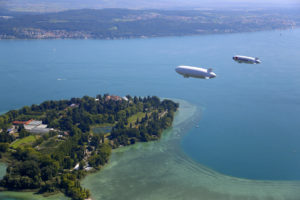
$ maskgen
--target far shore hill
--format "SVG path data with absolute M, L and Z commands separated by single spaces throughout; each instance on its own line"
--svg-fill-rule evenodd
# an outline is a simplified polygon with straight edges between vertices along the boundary
M 300 23 L 300 14 L 299 10 L 291 8 L 279 9 L 243 10 L 140 10 L 118 9 L 103 9 L 99 10 L 91 9 L 72 10 L 59 12 L 49 13 L 16 12 L 0 9 L 0 39 L 118 39 L 139 38 L 194 35 L 248 32 L 271 30 L 290 29 L 299 27 Z

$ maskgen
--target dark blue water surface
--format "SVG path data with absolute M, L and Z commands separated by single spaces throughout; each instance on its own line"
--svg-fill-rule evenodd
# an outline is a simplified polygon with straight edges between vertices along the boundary
M 294 30 L 251 33 L 146 39 L 118 40 L 109 41 L 99 40 L 22 40 L 0 41 L 0 113 L 26 105 L 36 104 L 49 99 L 63 99 L 87 95 L 94 96 L 98 94 L 110 93 L 122 96 L 127 94 L 136 95 L 156 95 L 162 97 L 184 99 L 202 108 L 202 118 L 182 141 L 182 146 L 187 154 L 202 164 L 222 173 L 234 176 L 256 179 L 291 180 L 300 180 L 300 37 L 300 30 Z M 210 80 L 192 79 L 186 79 L 178 75 L 174 70 L 176 66 L 181 64 L 208 67 L 212 67 L 217 75 L 215 79 Z M 259 57 L 262 61 L 261 65 L 238 64 L 231 59 L 234 54 L 239 54 Z

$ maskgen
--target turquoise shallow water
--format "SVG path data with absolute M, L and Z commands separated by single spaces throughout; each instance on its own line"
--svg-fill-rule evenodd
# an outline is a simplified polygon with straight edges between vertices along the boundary
M 45 197 L 31 193 L 32 192 L 1 192 L 0 195 L 0 199 L 3 200 L 69 200 L 69 198 L 66 198 L 64 195 L 60 194 L 53 195 L 49 197 Z
M 0 112 L 43 101 L 49 99 L 60 99 L 88 95 L 92 96 L 101 93 L 110 93 L 120 95 L 152 95 L 185 100 L 195 107 L 198 114 L 192 115 L 193 121 L 187 125 L 179 125 L 181 137 L 175 142 L 166 142 L 158 145 L 170 146 L 169 158 L 163 149 L 158 155 L 155 146 L 139 145 L 125 152 L 122 160 L 122 153 L 113 153 L 112 162 L 103 172 L 93 175 L 83 183 L 88 186 L 92 182 L 91 189 L 105 199 L 111 199 L 118 190 L 121 194 L 134 196 L 137 192 L 135 188 L 139 188 L 141 195 L 148 195 L 150 199 L 183 198 L 189 194 L 196 194 L 191 199 L 202 195 L 208 199 L 237 199 L 240 195 L 245 199 L 297 199 L 296 188 L 300 189 L 297 180 L 300 180 L 300 149 L 299 140 L 300 125 L 298 115 L 300 108 L 300 94 L 299 90 L 300 82 L 300 30 L 293 30 L 221 35 L 104 41 L 98 40 L 0 41 Z M 178 75 L 173 69 L 180 64 L 209 67 L 213 67 L 218 77 L 211 80 L 185 79 Z M 230 59 L 235 53 L 261 57 L 262 64 L 258 65 L 237 64 Z M 147 156 L 139 158 L 140 153 L 133 153 L 136 148 Z M 116 180 L 116 174 L 122 175 L 124 179 Z M 137 174 L 132 176 L 132 167 Z M 131 154 L 133 161 L 127 162 Z M 171 170 L 164 173 L 163 168 Z M 274 181 L 255 181 L 255 179 Z M 131 186 L 131 193 L 126 193 Z M 106 187 L 105 192 L 99 188 Z M 148 192 L 142 192 L 146 187 Z M 232 177 L 249 178 L 240 179 Z M 152 194 L 151 189 L 156 192 Z M 151 165 L 155 165 L 152 170 Z
M 88 176 L 82 181 L 82 185 L 90 189 L 94 200 L 107 199 L 105 200 L 124 199 L 144 199 L 148 200 L 181 199 L 225 200 L 226 199 L 235 200 L 246 199 L 250 200 L 265 199 L 292 199 L 297 200 L 300 196 L 300 182 L 284 181 L 257 181 L 237 178 L 223 175 L 204 166 L 192 160 L 184 153 L 180 147 L 180 142 L 183 135 L 187 133 L 195 122 L 201 118 L 201 111 L 196 106 L 180 100 L 181 107 L 173 124 L 173 128 L 165 132 L 161 140 L 157 142 L 153 142 L 145 144 L 140 143 L 136 145 L 118 149 L 114 152 L 108 165 L 100 172 Z
M 3 163 L 0 163 L 0 178 L 2 178 L 6 173 L 6 171 L 7 165 Z

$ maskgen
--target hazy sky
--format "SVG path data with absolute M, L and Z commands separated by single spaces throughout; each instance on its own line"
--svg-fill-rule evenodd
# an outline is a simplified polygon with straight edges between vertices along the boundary
M 270 6 L 271 7 L 291 6 L 300 5 L 300 0 L 186 0 L 182 1 L 178 0 L 173 0 L 172 2 L 176 4 L 187 5 L 208 6 L 217 7 L 221 6 L 221 7 L 225 6 L 226 7 L 245 6 L 258 6 L 258 7 L 262 6 L 266 7 Z M 163 1 L 167 1 L 171 2 L 168 0 L 159 0 L 156 2 Z M 156 1 L 151 1 L 154 2 Z
M 74 9 L 87 8 L 94 8 L 98 9 L 105 8 L 117 8 L 140 9 L 234 9 L 238 8 L 249 9 L 272 8 L 285 8 L 289 7 L 296 8 L 300 10 L 300 0 L 0 0 L 0 7 L 3 6 L 13 10 L 49 11 Z

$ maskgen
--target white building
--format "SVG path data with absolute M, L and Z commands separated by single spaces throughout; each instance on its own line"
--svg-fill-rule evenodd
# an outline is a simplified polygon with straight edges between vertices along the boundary
M 48 133 L 50 131 L 49 127 L 48 129 L 46 124 L 42 124 L 42 121 L 32 120 L 29 124 L 25 125 L 24 126 L 25 130 L 26 130 L 31 133 Z

